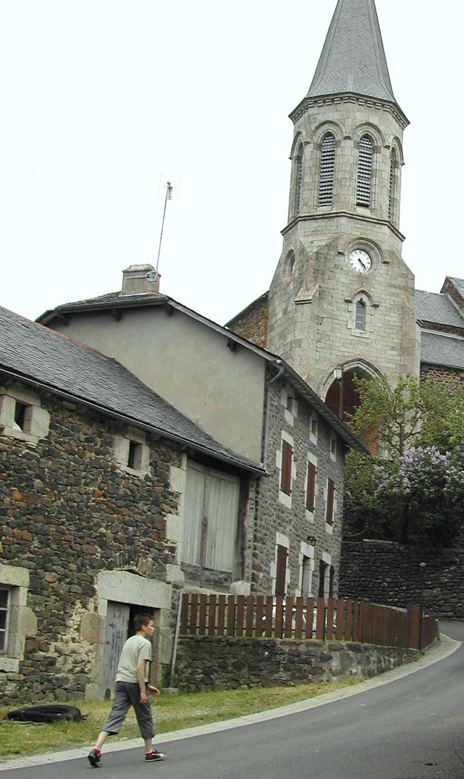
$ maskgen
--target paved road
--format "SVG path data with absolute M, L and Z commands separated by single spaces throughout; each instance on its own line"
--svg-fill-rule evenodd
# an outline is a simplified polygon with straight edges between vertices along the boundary
M 405 678 L 342 700 L 301 713 L 227 731 L 167 743 L 168 761 L 145 765 L 141 749 L 108 753 L 97 777 L 110 776 L 114 779 L 125 779 L 135 772 L 142 778 L 154 774 L 165 779 L 308 779 L 419 779 L 443 777 L 464 779 L 464 646 L 447 658 Z M 0 776 L 18 779 L 75 779 L 93 772 L 84 759 L 4 772 Z M 464 641 L 464 624 L 442 624 L 442 630 L 453 638 Z M 157 748 L 164 747 L 161 739 Z

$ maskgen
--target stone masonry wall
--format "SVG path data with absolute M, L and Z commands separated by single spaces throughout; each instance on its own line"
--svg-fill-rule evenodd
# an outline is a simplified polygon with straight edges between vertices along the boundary
M 238 335 L 245 338 L 250 341 L 263 348 L 267 348 L 268 312 L 268 297 L 267 293 L 257 300 L 250 304 L 246 309 L 231 320 L 228 324 L 229 329 Z
M 393 542 L 381 541 L 367 541 L 358 543 L 343 543 L 340 579 L 340 597 L 357 599 L 405 608 L 410 602 L 422 605 L 427 613 L 438 618 L 449 619 L 464 619 L 464 549 L 459 549 L 424 552 L 414 547 L 404 547 Z
M 301 595 L 301 565 L 302 543 L 313 556 L 312 593 L 317 595 L 319 568 L 319 562 L 324 554 L 335 569 L 334 585 L 336 593 L 337 589 L 342 523 L 342 507 L 344 452 L 343 442 L 337 438 L 336 455 L 332 458 L 330 454 L 330 429 L 320 417 L 313 415 L 317 422 L 317 439 L 310 435 L 311 408 L 307 402 L 297 396 L 290 386 L 281 381 L 270 384 L 267 414 L 266 460 L 265 466 L 269 473 L 269 478 L 260 480 L 256 502 L 256 513 L 254 533 L 252 588 L 254 592 L 270 594 L 275 592 L 275 574 L 276 546 L 278 534 L 288 540 L 287 594 Z M 281 450 L 283 435 L 293 442 L 293 472 L 291 502 L 284 503 L 279 489 L 280 479 L 279 454 Z M 310 515 L 305 506 L 308 456 L 312 457 L 317 466 L 316 495 L 315 512 Z M 334 481 L 336 486 L 336 501 L 334 522 L 332 528 L 328 528 L 325 521 L 326 504 L 325 491 L 328 476 Z M 294 411 L 288 410 L 289 404 Z
M 208 690 L 274 686 L 352 678 L 368 678 L 417 658 L 419 652 L 408 649 L 398 649 L 353 643 L 251 639 L 196 637 L 185 637 L 180 640 L 176 666 L 176 686 L 183 690 Z
M 114 436 L 124 434 L 122 426 L 86 409 L 43 394 L 41 401 L 51 414 L 50 434 L 34 445 L 8 437 L 0 437 L 0 497 L 2 528 L 0 547 L 0 567 L 18 566 L 29 571 L 27 602 L 37 621 L 36 634 L 27 635 L 18 673 L 0 672 L 0 702 L 41 700 L 48 697 L 66 699 L 82 697 L 94 657 L 94 648 L 88 640 L 82 640 L 80 630 L 82 619 L 96 612 L 96 579 L 100 571 L 126 569 L 161 582 L 166 581 L 166 565 L 175 562 L 175 546 L 166 537 L 166 515 L 177 513 L 179 495 L 170 490 L 170 465 L 180 466 L 181 452 L 173 445 L 145 438 L 151 452 L 148 472 L 142 477 L 124 472 L 114 460 Z

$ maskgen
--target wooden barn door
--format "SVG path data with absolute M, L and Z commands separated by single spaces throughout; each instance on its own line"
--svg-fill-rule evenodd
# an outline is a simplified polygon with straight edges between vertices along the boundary
M 106 623 L 105 640 L 103 656 L 103 668 L 102 681 L 103 693 L 106 698 L 113 697 L 114 691 L 114 680 L 120 655 L 124 644 L 128 636 L 129 623 L 130 605 L 126 604 L 108 601 Z

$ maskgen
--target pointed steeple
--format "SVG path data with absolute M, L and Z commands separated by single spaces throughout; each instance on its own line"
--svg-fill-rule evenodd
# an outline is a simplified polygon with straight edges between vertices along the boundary
M 307 97 L 316 97 L 333 94 L 354 93 L 374 98 L 396 103 L 391 83 L 374 0 L 338 0 L 335 11 L 315 74 L 308 93 Z

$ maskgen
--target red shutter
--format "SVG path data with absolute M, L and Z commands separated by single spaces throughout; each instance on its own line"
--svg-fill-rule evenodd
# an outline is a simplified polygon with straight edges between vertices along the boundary
M 313 463 L 308 463 L 307 480 L 306 507 L 309 511 L 313 512 L 315 507 L 315 494 L 316 472 L 316 468 Z
M 283 545 L 277 545 L 277 560 L 276 583 L 276 588 L 275 592 L 276 596 L 286 596 L 286 578 L 287 560 L 288 550 Z
M 334 501 L 335 485 L 332 479 L 328 479 L 327 488 L 327 503 L 326 522 L 331 525 L 333 524 L 334 516 Z
M 292 461 L 293 447 L 285 441 L 282 441 L 282 455 L 281 478 L 281 491 L 288 495 L 291 495 L 291 481 Z

